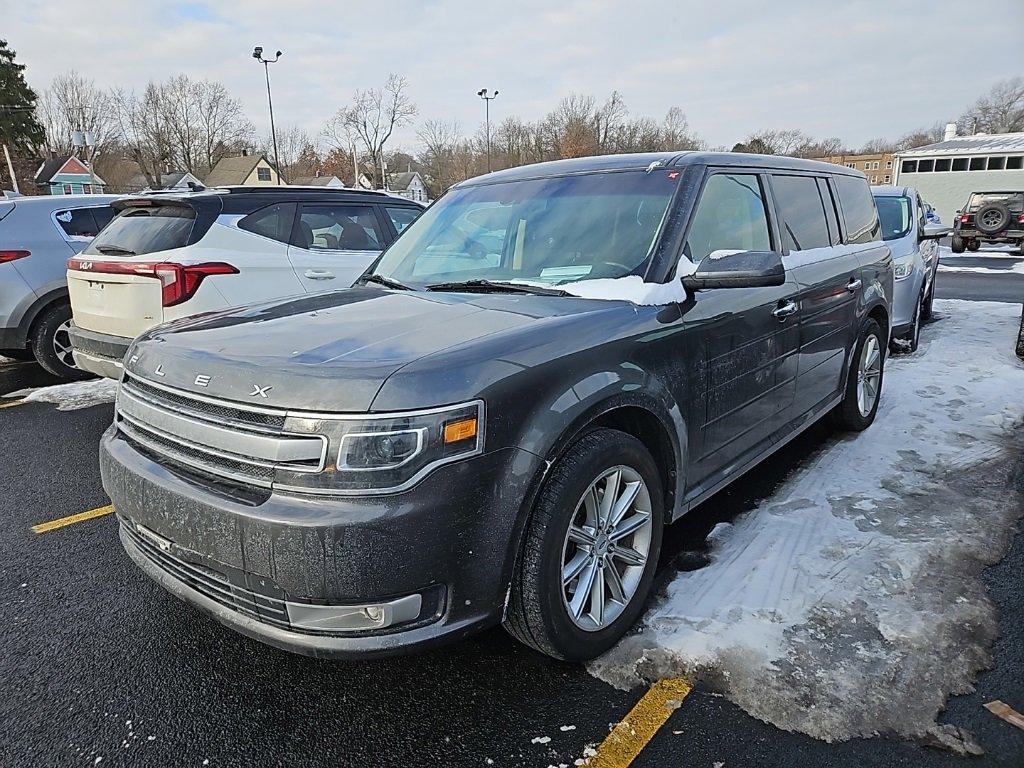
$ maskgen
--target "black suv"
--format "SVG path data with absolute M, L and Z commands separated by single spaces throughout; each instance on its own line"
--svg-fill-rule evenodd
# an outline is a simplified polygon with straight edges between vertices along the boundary
M 424 213 L 349 289 L 223 312 L 156 328 L 137 339 L 127 353 L 112 426 L 101 440 L 101 477 L 119 515 L 121 540 L 132 559 L 164 587 L 246 635 L 303 654 L 340 657 L 386 653 L 460 637 L 501 621 L 520 641 L 555 657 L 582 661 L 605 651 L 629 629 L 643 609 L 654 575 L 664 528 L 826 415 L 844 429 L 863 430 L 876 418 L 889 333 L 893 270 L 869 187 L 861 173 L 821 162 L 740 154 L 684 153 L 583 158 L 504 170 L 459 184 Z
M 951 250 L 955 253 L 962 253 L 966 250 L 977 251 L 982 243 L 1000 243 L 1017 244 L 1024 256 L 1024 191 L 1003 191 L 999 192 L 973 192 L 967 204 L 957 212 L 954 222 L 954 230 L 951 241 Z

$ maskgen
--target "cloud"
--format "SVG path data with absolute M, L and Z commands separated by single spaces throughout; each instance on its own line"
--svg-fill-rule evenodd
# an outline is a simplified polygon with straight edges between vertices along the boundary
M 971 17 L 970 34 L 963 34 L 961 2 L 935 0 L 926 7 L 862 2 L 824 6 L 809 0 L 773 3 L 733 0 L 696 4 L 642 0 L 617 5 L 597 1 L 492 3 L 467 0 L 344 2 L 253 0 L 127 2 L 92 0 L 87 9 L 65 0 L 7 5 L 4 31 L 35 88 L 45 88 L 53 76 L 72 68 L 102 84 L 141 89 L 149 79 L 162 79 L 179 72 L 221 81 L 240 99 L 261 133 L 267 126 L 264 74 L 250 56 L 254 44 L 285 53 L 271 69 L 277 125 L 298 124 L 312 134 L 359 88 L 380 86 L 390 71 L 407 76 L 422 118 L 456 119 L 471 133 L 482 120 L 483 108 L 475 94 L 482 86 L 502 91 L 491 115 L 539 119 L 571 90 L 602 96 L 617 88 L 633 113 L 661 118 L 671 106 L 681 106 L 696 131 L 713 145 L 728 146 L 758 128 L 799 128 L 816 135 L 838 136 L 854 146 L 876 136 L 894 137 L 913 128 L 956 116 L 995 81 L 1024 71 L 1024 51 L 1018 37 L 1024 26 L 1024 8 L 1018 0 L 990 0 L 987 14 Z M 415 146 L 415 130 L 409 127 L 398 135 L 396 143 Z

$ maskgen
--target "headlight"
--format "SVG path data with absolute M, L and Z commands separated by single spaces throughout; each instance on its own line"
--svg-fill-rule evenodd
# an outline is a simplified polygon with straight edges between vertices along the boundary
M 321 472 L 294 472 L 278 469 L 274 484 L 275 489 L 330 494 L 355 495 L 397 492 L 412 486 L 437 467 L 481 453 L 484 439 L 484 406 L 480 401 L 426 410 L 352 416 L 313 415 L 287 417 L 284 432 L 326 435 L 329 441 L 327 467 Z
M 911 275 L 913 271 L 913 260 L 903 262 L 896 262 L 894 266 L 894 279 L 897 280 L 905 279 Z

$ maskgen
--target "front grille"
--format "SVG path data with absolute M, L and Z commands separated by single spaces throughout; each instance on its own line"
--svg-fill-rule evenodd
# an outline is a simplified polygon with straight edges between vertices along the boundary
M 124 438 L 160 457 L 160 462 L 180 466 L 243 484 L 270 488 L 278 469 L 294 472 L 316 472 L 322 470 L 326 461 L 327 439 L 322 436 L 285 432 L 286 414 L 282 411 L 248 406 L 199 396 L 153 383 L 126 373 L 119 389 L 115 412 L 117 428 Z

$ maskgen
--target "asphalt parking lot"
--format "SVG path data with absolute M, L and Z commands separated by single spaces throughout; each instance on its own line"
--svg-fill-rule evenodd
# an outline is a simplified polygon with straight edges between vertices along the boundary
M 610 726 L 623 720 L 646 691 L 619 691 L 591 676 L 584 668 L 557 663 L 520 647 L 499 628 L 427 654 L 359 663 L 328 662 L 293 656 L 242 638 L 173 598 L 135 569 L 121 549 L 112 515 L 106 514 L 37 534 L 32 526 L 108 505 L 100 483 L 95 446 L 112 417 L 109 403 L 67 412 L 45 403 L 27 403 L 0 409 L 4 461 L 0 467 L 0 530 L 4 544 L 0 561 L 0 596 L 7 619 L 1 632 L 0 677 L 6 683 L 0 705 L 0 765 L 127 765 L 236 766 L 332 764 L 362 766 L 571 766 L 608 735 Z M 1024 735 L 981 707 L 993 699 L 1024 702 L 1024 613 L 1020 575 L 1024 569 L 1024 537 L 1017 536 L 1009 556 L 985 572 L 985 583 L 1000 612 L 1000 635 L 993 650 L 993 668 L 979 676 L 976 692 L 952 698 L 941 720 L 972 731 L 987 753 L 966 761 L 922 744 L 881 738 L 829 744 L 763 724 L 699 683 L 632 763 L 638 766 L 962 766 L 1019 766 L 1024 764 Z M 830 434 L 824 427 L 812 429 L 752 473 L 695 510 L 668 533 L 660 578 L 699 562 L 703 539 L 716 523 L 730 520 L 765 497 L 799 464 L 812 458 Z M 0 363 L 0 394 L 52 383 L 34 364 Z M 989 299 L 970 274 L 940 274 L 939 295 Z M 592 762 L 596 765 L 626 765 L 611 756 Z

